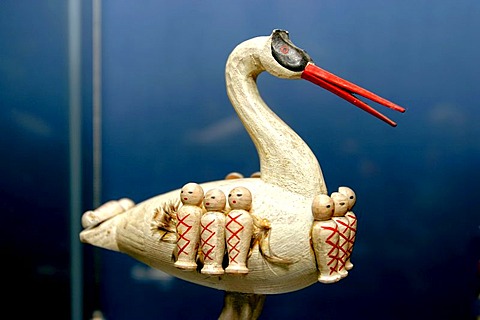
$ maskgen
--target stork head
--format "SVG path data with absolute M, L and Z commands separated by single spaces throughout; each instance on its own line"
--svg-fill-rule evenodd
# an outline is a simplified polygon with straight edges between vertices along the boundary
M 339 77 L 315 65 L 312 59 L 306 51 L 294 45 L 290 39 L 288 31 L 276 29 L 272 33 L 266 40 L 265 45 L 259 58 L 261 63 L 266 71 L 279 78 L 294 79 L 305 79 L 333 93 L 374 116 L 384 121 L 392 126 L 396 126 L 396 123 L 371 107 L 367 104 L 359 99 L 356 95 L 369 99 L 379 104 L 403 113 L 405 109 L 361 87 Z

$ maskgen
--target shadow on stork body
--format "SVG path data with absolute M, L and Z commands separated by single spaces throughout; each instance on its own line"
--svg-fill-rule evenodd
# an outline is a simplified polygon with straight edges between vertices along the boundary
M 260 162 L 260 177 L 229 179 L 199 183 L 203 190 L 220 189 L 227 195 L 234 187 L 242 186 L 250 190 L 253 199 L 251 213 L 270 221 L 269 250 L 293 263 L 273 263 L 264 257 L 258 248 L 254 247 L 248 260 L 248 274 L 239 275 L 231 274 L 211 276 L 195 271 L 186 271 L 175 267 L 171 256 L 175 249 L 174 241 L 163 241 L 158 232 L 152 232 L 151 225 L 159 208 L 165 208 L 170 203 L 178 202 L 181 188 L 156 196 L 135 205 L 127 200 L 111 205 L 111 209 L 86 212 L 81 220 L 85 228 L 80 234 L 81 241 L 99 247 L 124 253 L 152 267 L 184 280 L 208 287 L 223 290 L 227 293 L 221 318 L 230 319 L 241 318 L 248 319 L 257 318 L 261 311 L 265 295 L 292 292 L 317 283 L 318 273 L 315 256 L 310 243 L 310 236 L 312 225 L 312 201 L 317 194 L 327 194 L 327 189 L 318 160 L 304 141 L 268 107 L 259 94 L 256 82 L 258 75 L 264 71 L 282 79 L 305 79 L 330 91 L 393 126 L 395 123 L 357 98 L 354 93 L 397 111 L 404 112 L 403 108 L 334 75 L 316 66 L 308 54 L 290 41 L 288 31 L 274 30 L 271 35 L 253 38 L 238 45 L 231 53 L 226 64 L 226 86 L 229 99 L 256 147 Z

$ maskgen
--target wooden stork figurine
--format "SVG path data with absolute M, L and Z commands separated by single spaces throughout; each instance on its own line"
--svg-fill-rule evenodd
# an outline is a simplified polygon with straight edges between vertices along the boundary
M 260 162 L 260 174 L 247 178 L 242 177 L 198 183 L 201 190 L 213 190 L 229 195 L 232 190 L 245 189 L 251 194 L 251 204 L 247 210 L 253 221 L 253 229 L 245 266 L 237 272 L 228 272 L 209 275 L 202 271 L 202 248 L 197 251 L 197 268 L 186 267 L 184 263 L 171 260 L 178 248 L 176 241 L 184 241 L 177 232 L 177 224 L 184 218 L 181 197 L 181 188 L 153 197 L 135 205 L 124 199 L 117 205 L 109 204 L 113 211 L 102 209 L 87 212 L 82 220 L 85 228 L 80 234 L 80 241 L 99 247 L 124 253 L 150 266 L 187 281 L 226 292 L 221 319 L 255 319 L 260 315 L 266 295 L 292 292 L 318 283 L 319 271 L 315 254 L 311 244 L 311 233 L 314 220 L 312 213 L 312 201 L 318 194 L 327 195 L 327 189 L 318 160 L 304 141 L 266 105 L 259 94 L 256 82 L 258 75 L 264 71 L 283 79 L 305 79 L 330 91 L 391 125 L 396 126 L 394 122 L 358 99 L 354 94 L 362 96 L 397 111 L 404 112 L 403 108 L 316 66 L 306 52 L 293 44 L 286 30 L 275 30 L 268 36 L 256 37 L 241 43 L 231 52 L 226 64 L 226 87 L 229 98 L 236 112 L 256 147 Z M 228 203 L 225 208 L 225 220 L 228 224 L 228 212 L 232 209 Z M 196 200 L 194 206 L 200 206 L 204 215 L 208 210 Z M 195 221 L 199 221 L 199 208 L 195 210 Z M 196 262 L 189 259 L 188 266 L 195 266 Z M 224 259 L 227 272 L 228 258 L 227 254 Z

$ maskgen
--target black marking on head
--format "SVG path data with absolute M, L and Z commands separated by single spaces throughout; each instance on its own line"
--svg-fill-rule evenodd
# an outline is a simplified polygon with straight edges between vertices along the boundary
M 303 71 L 305 68 L 308 62 L 312 62 L 312 60 L 308 54 L 303 49 L 299 48 L 293 44 L 289 38 L 288 31 L 276 29 L 272 34 L 271 48 L 272 54 L 276 61 L 281 65 L 289 70 L 294 71 Z

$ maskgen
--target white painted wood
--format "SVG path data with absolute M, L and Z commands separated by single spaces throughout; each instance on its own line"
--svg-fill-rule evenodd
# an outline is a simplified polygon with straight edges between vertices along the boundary
M 229 192 L 228 196 L 228 200 L 231 210 L 227 215 L 225 230 L 226 241 L 228 250 L 229 265 L 225 270 L 226 273 L 235 274 L 248 274 L 247 259 L 250 249 L 250 245 L 253 235 L 253 219 L 249 211 L 251 210 L 252 204 L 252 196 L 249 190 L 244 187 L 236 187 Z
M 322 283 L 334 283 L 338 281 L 342 278 L 337 269 L 338 263 L 338 258 L 339 248 L 338 250 L 339 237 L 338 228 L 336 222 L 332 219 L 335 209 L 334 201 L 327 195 L 320 194 L 315 197 L 312 204 L 312 211 L 314 218 L 312 229 L 312 243 L 315 253 L 319 274 L 318 281 Z
M 201 205 L 204 195 L 203 189 L 198 184 L 190 182 L 183 186 L 180 192 L 180 198 L 183 205 L 180 208 L 177 213 L 177 223 L 176 227 L 177 233 L 177 240 L 175 253 L 176 259 L 174 266 L 181 269 L 188 270 L 196 270 L 197 266 L 196 260 L 200 239 L 200 222 L 203 212 Z
M 353 268 L 353 264 L 351 261 L 351 256 L 353 252 L 354 243 L 356 238 L 357 228 L 358 223 L 356 215 L 353 211 L 353 207 L 356 202 L 356 194 L 351 188 L 344 186 L 338 188 L 338 191 L 348 197 L 348 210 L 345 216 L 347 217 L 349 224 L 350 234 L 348 246 L 346 266 L 345 266 L 347 270 L 351 270 Z
M 344 194 L 337 192 L 332 192 L 331 197 L 335 204 L 335 208 L 333 216 L 333 220 L 337 223 L 339 237 L 338 248 L 339 248 L 337 270 L 341 277 L 343 278 L 347 276 L 348 272 L 346 268 L 346 263 L 347 259 L 350 234 L 349 222 L 345 215 L 348 210 L 348 198 Z
M 260 96 L 256 84 L 256 79 L 261 72 L 266 71 L 275 76 L 287 79 L 300 79 L 301 72 L 292 72 L 280 66 L 271 55 L 271 37 L 258 37 L 246 41 L 237 46 L 229 56 L 226 66 L 226 82 L 227 92 L 231 102 L 257 149 L 260 161 L 260 173 L 254 177 L 230 179 L 208 182 L 198 182 L 203 190 L 218 189 L 227 194 L 233 189 L 239 187 L 247 188 L 252 194 L 252 206 L 249 212 L 259 218 L 268 220 L 270 228 L 269 239 L 270 250 L 277 256 L 293 262 L 289 264 L 274 263 L 267 261 L 260 251 L 258 245 L 254 247 L 247 261 L 248 273 L 243 275 L 229 274 L 210 276 L 197 271 L 185 271 L 174 266 L 171 257 L 177 244 L 162 240 L 163 233 L 152 231 L 151 225 L 157 211 L 171 203 L 179 202 L 180 189 L 175 190 L 146 200 L 123 212 L 113 215 L 101 223 L 85 229 L 80 234 L 81 241 L 110 250 L 122 252 L 150 266 L 161 270 L 179 278 L 201 285 L 221 290 L 245 293 L 264 294 L 277 294 L 299 290 L 318 282 L 317 262 L 310 241 L 313 220 L 312 211 L 312 201 L 316 195 L 328 193 L 318 160 L 305 142 L 267 106 Z M 227 211 L 233 208 L 227 207 Z
M 221 190 L 217 189 L 208 190 L 205 195 L 203 203 L 207 211 L 201 218 L 201 244 L 204 267 L 200 270 L 202 274 L 219 275 L 225 274 L 222 265 L 225 255 L 225 216 L 226 196 Z

